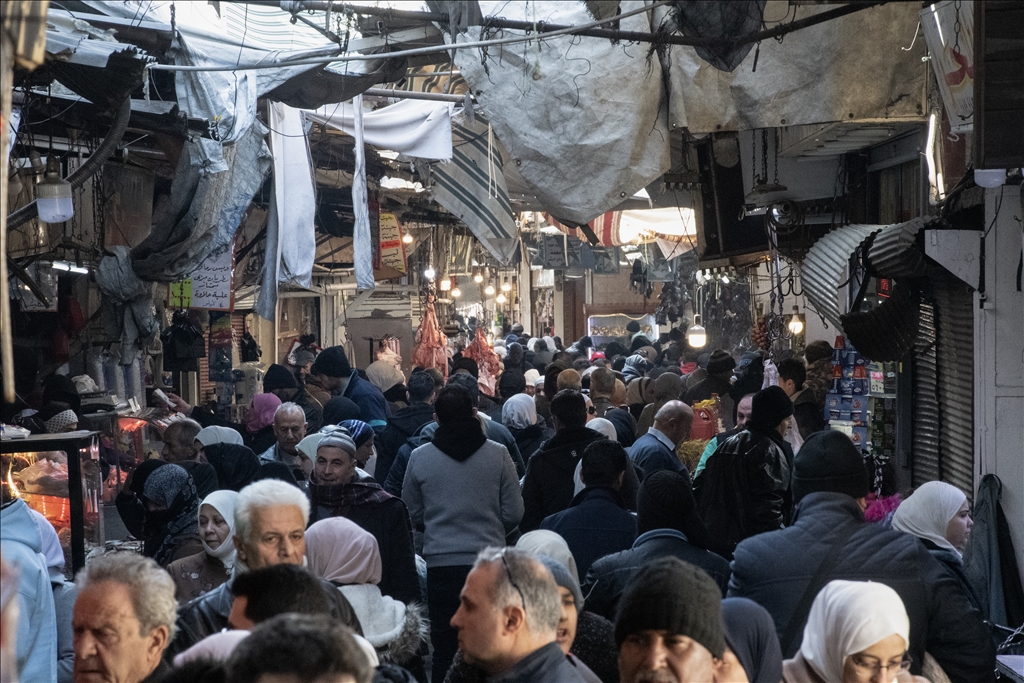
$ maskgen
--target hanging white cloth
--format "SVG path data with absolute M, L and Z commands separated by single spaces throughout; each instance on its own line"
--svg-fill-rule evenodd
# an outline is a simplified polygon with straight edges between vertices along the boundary
M 362 134 L 365 142 L 375 146 L 395 151 L 411 157 L 426 159 L 451 160 L 452 153 L 451 113 L 454 105 L 450 103 L 413 100 L 404 100 L 372 112 L 362 112 L 361 104 L 357 109 L 352 102 L 325 105 L 316 110 L 304 110 L 307 120 L 328 125 L 356 137 L 356 115 L 362 116 Z
M 275 312 L 278 282 L 291 282 L 307 288 L 310 284 L 312 268 L 315 259 L 316 243 L 314 218 L 316 203 L 311 161 L 301 111 L 278 102 L 269 102 L 267 108 L 273 157 L 274 188 L 268 218 L 264 272 L 257 308 L 258 315 L 272 321 Z
M 373 290 L 375 286 L 373 270 L 371 236 L 368 208 L 364 138 L 364 123 L 362 105 L 363 99 L 360 95 L 353 98 L 353 114 L 355 145 L 355 166 L 352 189 L 354 221 L 354 236 L 353 240 L 355 273 L 358 290 Z

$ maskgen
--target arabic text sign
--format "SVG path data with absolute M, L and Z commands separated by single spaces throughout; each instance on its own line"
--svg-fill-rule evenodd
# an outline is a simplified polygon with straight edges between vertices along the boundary
M 187 308 L 196 308 L 231 311 L 233 307 L 232 282 L 233 266 L 233 254 L 231 249 L 226 249 L 219 254 L 208 257 L 190 277 L 170 285 L 169 302 L 170 307 Z

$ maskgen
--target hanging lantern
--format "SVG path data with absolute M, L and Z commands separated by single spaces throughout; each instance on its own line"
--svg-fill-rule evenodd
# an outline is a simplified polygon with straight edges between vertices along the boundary
M 488 283 L 484 291 L 486 296 L 493 296 L 496 290 L 492 283 Z
M 473 281 L 477 284 L 483 283 L 483 275 L 479 266 L 473 266 L 472 271 L 472 275 Z
M 439 287 L 441 291 L 450 291 L 452 288 L 452 280 L 448 277 L 443 277 L 439 282 Z
M 425 269 L 423 274 L 425 278 L 429 280 L 433 280 L 436 276 L 436 270 L 431 266 L 429 266 Z
M 707 342 L 707 337 L 705 328 L 700 325 L 700 318 L 699 314 L 695 314 L 694 318 L 694 322 L 688 329 L 686 334 L 687 342 L 691 348 L 701 348 L 705 346 Z
M 462 295 L 461 289 L 457 286 L 455 286 L 451 291 L 451 296 L 454 298 L 460 298 Z
M 410 244 L 413 242 L 413 238 L 411 234 L 406 230 L 403 235 L 402 240 L 403 244 Z
M 60 176 L 60 163 L 56 156 L 50 155 L 47 163 L 45 177 L 36 186 L 36 200 L 39 218 L 46 223 L 62 223 L 72 218 L 74 214 L 71 184 Z
M 511 290 L 511 285 L 508 277 L 505 277 L 502 283 L 501 288 L 502 292 L 507 292 Z
M 507 299 L 504 293 L 499 293 L 497 297 L 496 298 L 496 303 L 500 305 L 506 304 L 507 300 Z

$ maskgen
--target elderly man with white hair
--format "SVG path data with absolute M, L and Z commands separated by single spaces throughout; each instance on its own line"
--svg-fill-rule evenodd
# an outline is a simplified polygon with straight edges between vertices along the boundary
M 81 683 L 116 681 L 120 683 L 148 683 L 160 680 L 169 668 L 160 658 L 175 632 L 176 601 L 174 584 L 170 576 L 151 559 L 134 554 L 118 553 L 97 558 L 78 574 L 76 581 L 79 590 L 73 616 L 74 650 L 74 682 Z
M 298 449 L 298 445 L 306 436 L 307 427 L 306 414 L 301 406 L 291 402 L 286 402 L 277 407 L 274 417 L 273 428 L 276 443 L 258 456 L 261 464 L 275 462 L 283 463 L 291 469 L 297 481 L 301 483 L 307 480 L 313 468 L 313 462 Z
M 235 574 L 255 569 L 281 564 L 303 565 L 305 553 L 305 531 L 309 521 L 310 505 L 303 491 L 288 483 L 273 479 L 258 481 L 241 490 L 234 509 L 235 529 L 234 542 L 237 553 L 234 568 Z M 233 599 L 230 581 L 182 606 L 177 623 L 178 633 L 168 649 L 168 654 L 172 656 L 186 649 L 200 640 L 227 627 Z M 332 615 L 361 634 L 361 627 L 350 604 L 331 584 L 324 582 L 324 588 L 331 603 Z

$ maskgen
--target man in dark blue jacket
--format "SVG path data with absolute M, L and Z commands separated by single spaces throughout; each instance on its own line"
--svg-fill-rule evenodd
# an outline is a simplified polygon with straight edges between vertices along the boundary
M 627 456 L 624 449 L 617 442 L 601 440 L 590 444 L 583 453 L 580 475 L 585 487 L 572 501 L 568 509 L 544 518 L 540 527 L 557 533 L 565 539 L 576 562 L 579 575 L 584 576 L 593 562 L 604 556 L 630 548 L 635 540 L 637 528 L 635 517 L 628 511 L 620 493 L 627 465 Z
M 629 454 L 634 463 L 643 470 L 645 477 L 662 470 L 690 475 L 675 453 L 676 446 L 689 438 L 694 416 L 693 409 L 681 401 L 674 400 L 668 402 L 656 413 L 653 426 L 632 445 Z
M 680 474 L 663 471 L 646 477 L 640 485 L 637 497 L 637 529 L 640 535 L 629 549 L 598 559 L 590 568 L 581 588 L 586 598 L 586 610 L 613 620 L 621 596 L 632 579 L 643 567 L 662 557 L 673 556 L 698 567 L 712 577 L 724 596 L 728 585 L 730 569 L 727 560 L 705 548 L 714 545 L 706 528 L 696 513 L 689 480 Z
M 886 584 L 899 593 L 910 620 L 911 673 L 920 674 L 925 652 L 932 655 L 953 683 L 994 680 L 995 647 L 978 611 L 974 609 L 955 581 L 917 538 L 864 522 L 868 482 L 863 458 L 847 436 L 835 431 L 814 433 L 803 445 L 794 462 L 792 489 L 796 506 L 791 527 L 750 537 L 736 547 L 728 596 L 750 598 L 767 609 L 774 620 L 785 657 L 792 657 L 799 648 L 813 596 L 831 580 L 874 581 Z
M 390 407 L 382 392 L 373 384 L 359 376 L 358 372 L 352 368 L 343 347 L 336 346 L 326 349 L 318 355 L 310 371 L 320 386 L 334 395 L 347 397 L 359 406 L 361 413 L 361 419 L 374 429 L 380 429 L 384 427 L 390 414 Z

